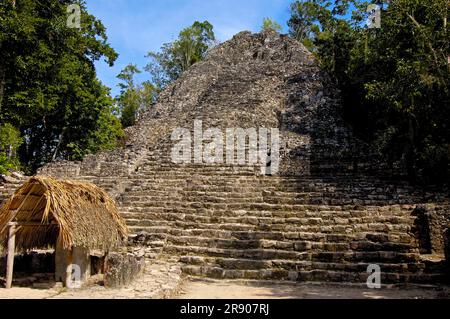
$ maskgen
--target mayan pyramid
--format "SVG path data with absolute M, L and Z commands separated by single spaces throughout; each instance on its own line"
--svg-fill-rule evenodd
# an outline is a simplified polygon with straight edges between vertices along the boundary
M 257 34 L 243 32 L 211 50 L 203 61 L 194 65 L 161 93 L 157 104 L 150 107 L 134 127 L 128 129 L 126 145 L 113 151 L 87 157 L 81 162 L 56 162 L 42 168 L 38 174 L 90 181 L 102 187 L 115 197 L 121 212 L 136 239 L 145 244 L 147 258 L 175 258 L 184 264 L 183 269 L 187 274 L 220 278 L 273 279 L 308 281 L 365 282 L 369 264 L 380 265 L 384 282 L 426 282 L 442 280 L 442 259 L 426 257 L 442 255 L 442 233 L 420 225 L 437 225 L 449 206 L 445 196 L 416 189 L 406 182 L 383 177 L 384 168 L 364 144 L 353 137 L 351 130 L 341 117 L 341 104 L 338 91 L 310 52 L 295 40 L 272 31 Z M 216 128 L 224 131 L 229 128 L 277 128 L 280 134 L 279 169 L 276 174 L 264 174 L 260 164 L 200 163 L 173 163 L 173 129 L 184 128 L 193 133 L 196 121 L 205 128 Z M 420 223 L 427 218 L 436 223 Z

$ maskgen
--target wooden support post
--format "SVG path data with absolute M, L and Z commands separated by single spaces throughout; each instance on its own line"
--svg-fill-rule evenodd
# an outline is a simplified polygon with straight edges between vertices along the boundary
M 9 226 L 8 243 L 7 260 L 6 281 L 6 288 L 9 289 L 12 287 L 13 271 L 15 252 L 15 228 L 16 224 L 14 223 L 10 223 Z

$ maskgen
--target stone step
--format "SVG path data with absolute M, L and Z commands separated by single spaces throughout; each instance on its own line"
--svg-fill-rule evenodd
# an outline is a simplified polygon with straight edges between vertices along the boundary
M 387 251 L 319 251 L 290 251 L 258 248 L 256 249 L 225 249 L 195 246 L 181 246 L 168 243 L 164 248 L 164 253 L 169 254 L 183 256 L 195 256 L 228 258 L 265 260 L 284 259 L 299 261 L 346 263 L 344 262 L 357 263 L 362 262 L 369 263 L 417 263 L 420 258 L 419 253 L 409 252 Z
M 237 279 L 260 280 L 287 280 L 305 282 L 341 282 L 362 284 L 366 284 L 369 274 L 365 271 L 359 272 L 339 271 L 335 271 L 319 269 L 308 271 L 290 271 L 282 269 L 241 270 L 231 269 L 224 269 L 219 267 L 209 266 L 186 265 L 182 267 L 182 271 L 188 275 L 214 278 L 221 279 Z M 446 279 L 446 275 L 442 273 L 425 274 L 423 273 L 393 273 L 381 272 L 381 281 L 383 284 L 428 283 L 439 283 Z
M 238 259 L 234 258 L 219 258 L 196 256 L 180 256 L 180 262 L 189 265 L 201 266 L 218 267 L 223 269 L 238 270 L 262 270 L 269 269 L 276 270 L 299 271 L 325 270 L 332 271 L 363 272 L 367 272 L 368 267 L 374 264 L 361 262 L 359 263 L 344 263 L 322 262 L 287 260 Z M 380 263 L 378 264 L 382 272 L 391 273 L 407 273 L 420 271 L 424 271 L 427 267 L 422 263 Z
M 266 224 L 256 225 L 240 223 L 209 223 L 199 222 L 177 221 L 169 221 L 165 220 L 153 221 L 150 220 L 146 222 L 135 220 L 128 221 L 129 226 L 132 231 L 136 229 L 145 230 L 152 230 L 153 227 L 159 227 L 163 226 L 169 228 L 174 228 L 186 230 L 188 229 L 207 230 L 247 231 L 286 232 L 312 232 L 335 233 L 364 232 L 379 232 L 383 233 L 398 232 L 411 232 L 412 226 L 408 224 L 388 224 L 380 222 L 376 223 L 363 223 L 351 225 L 342 224 L 338 225 L 330 221 L 326 222 L 310 219 L 309 224 L 304 225 L 282 224 Z
M 213 225 L 220 225 L 220 227 L 226 227 L 226 225 L 244 225 L 253 228 L 271 228 L 282 227 L 291 228 L 309 226 L 346 226 L 350 229 L 360 227 L 371 226 L 375 229 L 392 230 L 399 228 L 411 227 L 413 222 L 413 218 L 407 218 L 383 216 L 371 216 L 359 218 L 347 218 L 337 217 L 336 215 L 304 218 L 283 218 L 242 216 L 236 217 L 222 216 L 218 215 L 215 217 L 198 215 L 182 214 L 177 213 L 173 214 L 148 213 L 140 216 L 133 215 L 131 216 L 123 214 L 122 215 L 130 226 L 152 226 L 159 222 L 164 222 L 168 225 L 172 224 L 177 227 L 191 228 L 197 224 L 206 227 L 212 226 L 210 229 L 218 228 Z
M 317 214 L 324 213 L 324 214 L 333 213 L 337 215 L 342 214 L 342 216 L 353 217 L 360 217 L 371 214 L 376 215 L 384 215 L 392 217 L 399 216 L 411 216 L 411 213 L 414 207 L 409 205 L 405 206 L 396 205 L 390 206 L 370 206 L 348 205 L 339 206 L 331 205 L 320 205 L 303 204 L 303 205 L 287 206 L 282 205 L 291 209 L 285 211 L 281 210 L 261 210 L 259 206 L 257 210 L 234 210 L 218 209 L 205 211 L 196 209 L 184 208 L 188 213 L 190 211 L 196 214 L 207 213 L 211 213 L 212 215 L 235 214 L 238 216 L 242 216 L 248 213 L 256 214 L 257 212 L 262 213 L 262 216 L 285 216 L 285 214 L 292 216 L 291 214 L 298 214 L 299 216 L 306 213 L 306 216 L 317 217 Z M 179 212 L 178 207 L 171 207 L 159 209 L 152 208 L 140 207 L 135 205 L 131 206 L 121 205 L 121 210 L 124 212 L 140 212 L 144 213 L 159 212 Z M 219 212 L 216 214 L 212 214 L 215 212 Z
M 362 232 L 354 234 L 340 233 L 326 233 L 328 234 L 313 232 L 290 232 L 276 233 L 275 236 L 267 236 L 267 232 L 256 231 L 251 234 L 243 232 L 216 231 L 206 230 L 174 230 L 166 229 L 166 232 L 152 233 L 145 233 L 146 237 L 157 241 L 166 240 L 171 237 L 176 238 L 185 238 L 188 242 L 197 240 L 200 242 L 207 241 L 220 242 L 226 241 L 234 244 L 231 245 L 239 245 L 239 241 L 246 242 L 253 242 L 264 243 L 264 247 L 276 247 L 283 248 L 285 240 L 289 243 L 301 241 L 322 243 L 326 242 L 331 243 L 343 243 L 367 241 L 375 243 L 383 243 L 390 242 L 402 244 L 411 244 L 413 240 L 408 234 L 391 232 L 389 234 L 369 232 Z M 208 235 L 208 237 L 201 237 L 202 233 Z
M 129 194 L 121 197 L 121 203 L 130 203 L 151 202 L 164 200 L 165 201 L 177 201 L 181 198 L 186 198 L 186 201 L 192 202 L 196 202 L 200 200 L 207 202 L 220 203 L 227 203 L 231 201 L 235 201 L 238 202 L 243 200 L 253 202 L 264 202 L 261 195 L 257 196 L 241 196 L 238 194 L 228 194 L 228 196 L 220 197 L 212 196 L 207 194 L 195 196 L 186 196 L 183 194 L 176 193 L 172 195 L 162 196 L 149 195 L 145 196 L 135 196 Z
M 326 234 L 315 232 L 271 232 L 255 231 L 251 233 L 244 231 L 210 230 L 211 229 L 171 229 L 165 226 L 153 227 L 136 227 L 130 226 L 131 230 L 134 230 L 136 234 L 142 231 L 149 232 L 153 235 L 180 246 L 187 245 L 195 245 L 205 248 L 215 248 L 256 247 L 286 250 L 315 250 L 340 251 L 351 250 L 359 252 L 364 251 L 379 251 L 383 250 L 408 252 L 416 250 L 415 242 L 409 237 L 403 233 L 389 234 L 362 232 L 353 234 L 332 233 Z
M 278 210 L 282 209 L 287 210 L 298 210 L 307 205 L 321 205 L 325 206 L 346 205 L 382 205 L 387 202 L 376 200 L 349 199 L 310 198 L 303 200 L 294 200 L 288 203 L 278 202 L 269 202 L 262 200 L 256 202 L 243 198 L 239 201 L 228 201 L 222 200 L 208 201 L 204 201 L 200 198 L 190 198 L 193 200 L 187 203 L 185 199 L 189 197 L 180 195 L 178 200 L 170 200 L 165 202 L 161 202 L 166 198 L 162 197 L 156 198 L 157 202 L 153 202 L 142 199 L 139 201 L 128 200 L 121 197 L 121 205 L 127 205 L 132 204 L 136 207 L 164 207 L 168 205 L 176 205 L 172 207 L 210 208 L 219 209 L 224 208 L 240 210 L 258 209 L 261 210 Z M 410 201 L 390 201 L 391 205 L 402 204 L 410 204 Z
M 405 243 L 398 242 L 394 240 L 390 241 L 386 237 L 384 242 L 376 242 L 368 240 L 367 237 L 372 238 L 376 236 L 382 237 L 380 234 L 369 234 L 372 235 L 361 238 L 353 238 L 342 235 L 336 235 L 326 236 L 317 240 L 274 240 L 239 240 L 215 238 L 208 238 L 184 236 L 177 236 L 167 235 L 165 239 L 167 243 L 179 246 L 192 246 L 213 248 L 226 249 L 259 249 L 257 248 L 291 251 L 328 252 L 365 251 L 369 252 L 376 251 L 410 252 L 414 250 L 413 244 L 409 242 Z
M 343 195 L 339 193 L 309 192 L 298 192 L 290 194 L 286 193 L 282 196 L 267 195 L 268 190 L 264 190 L 255 187 L 247 189 L 246 195 L 255 197 L 268 203 L 279 204 L 298 204 L 351 205 L 384 205 L 411 204 L 414 202 L 412 198 L 407 198 L 400 196 L 372 195 L 365 193 L 358 194 L 354 193 Z M 216 200 L 221 200 L 238 195 L 240 197 L 245 198 L 245 196 L 240 194 L 240 188 L 234 185 L 227 187 L 223 185 L 209 188 L 193 187 L 187 186 L 177 182 L 170 186 L 157 184 L 153 184 L 150 188 L 141 186 L 131 189 L 127 187 L 127 193 L 122 197 L 125 199 L 146 196 L 143 194 L 159 194 L 160 197 L 165 195 L 175 197 L 177 195 L 192 198 L 203 198 L 207 196 L 211 198 L 218 196 Z
M 160 174 L 142 175 L 137 178 L 128 180 L 131 184 L 142 185 L 147 185 L 156 182 L 178 182 L 182 180 L 191 182 L 196 181 L 201 181 L 203 185 L 219 185 L 223 183 L 235 183 L 243 185 L 266 187 L 277 187 L 281 189 L 296 191 L 296 190 L 307 191 L 319 190 L 333 192 L 338 191 L 346 192 L 350 191 L 359 192 L 368 192 L 384 194 L 391 192 L 399 194 L 423 194 L 423 191 L 409 189 L 382 185 L 375 186 L 371 185 L 366 186 L 359 184 L 350 185 L 343 183 L 343 185 L 319 182 L 295 180 L 290 181 L 274 179 L 268 179 L 258 176 L 242 176 L 233 174 L 229 176 L 194 174 L 188 174 L 178 175 L 174 173 L 168 174 Z
M 205 207 L 198 208 L 194 203 L 188 203 L 183 206 L 176 208 L 171 208 L 169 203 L 166 208 L 163 202 L 163 206 L 151 207 L 134 206 L 123 209 L 124 215 L 132 216 L 134 213 L 136 218 L 154 217 L 157 214 L 187 215 L 191 214 L 202 218 L 209 217 L 215 219 L 221 217 L 244 218 L 262 218 L 262 221 L 267 221 L 263 218 L 278 218 L 282 222 L 297 222 L 301 223 L 305 218 L 310 219 L 314 219 L 332 220 L 337 223 L 356 223 L 378 221 L 396 224 L 403 223 L 407 223 L 415 219 L 407 212 L 402 212 L 391 215 L 384 213 L 379 213 L 371 211 L 325 211 L 303 210 L 285 210 L 282 208 L 272 211 L 266 210 L 258 210 L 257 208 L 247 209 L 233 209 L 229 208 L 230 204 L 220 206 L 218 205 L 204 204 Z
M 202 165 L 196 170 L 190 170 L 186 168 L 171 168 L 164 170 L 164 167 L 156 165 L 154 171 L 146 172 L 136 172 L 136 174 L 129 176 L 128 180 L 132 182 L 142 180 L 142 177 L 149 177 L 154 178 L 160 176 L 165 178 L 169 176 L 173 176 L 177 178 L 181 178 L 194 179 L 206 176 L 207 179 L 216 181 L 237 180 L 244 182 L 256 182 L 262 185 L 273 185 L 311 187 L 332 187 L 338 189 L 362 189 L 383 191 L 392 190 L 396 190 L 399 192 L 407 192 L 418 193 L 423 191 L 414 188 L 407 183 L 401 182 L 391 182 L 384 180 L 375 180 L 372 176 L 366 178 L 342 177 L 331 176 L 330 178 L 317 178 L 305 176 L 297 176 L 293 177 L 283 176 L 245 175 L 241 175 L 239 170 L 225 168 L 221 169 L 217 167 L 206 168 Z M 227 176 L 220 176 L 221 172 L 234 173 Z M 98 178 L 108 179 L 108 177 L 99 176 Z M 92 180 L 98 177 L 86 177 Z M 215 173 L 211 177 L 210 173 Z
M 142 175 L 137 178 L 129 179 L 127 180 L 132 184 L 151 183 L 155 181 L 178 181 L 182 180 L 191 182 L 200 181 L 211 185 L 229 182 L 235 182 L 241 184 L 245 184 L 263 187 L 277 187 L 295 190 L 308 190 L 320 189 L 326 191 L 366 191 L 383 193 L 388 191 L 400 194 L 423 194 L 423 191 L 410 189 L 401 187 L 394 187 L 382 184 L 374 186 L 375 185 L 347 184 L 345 183 L 339 184 L 310 181 L 300 179 L 289 181 L 282 179 L 281 180 L 274 177 L 271 180 L 266 177 L 256 176 L 242 176 L 234 174 L 229 176 L 222 176 L 198 174 L 188 174 L 182 175 L 174 173 L 169 175 L 165 174 L 155 175 Z
M 320 218 L 324 220 L 332 220 L 337 223 L 343 222 L 345 218 L 348 222 L 361 223 L 370 223 L 376 220 L 395 224 L 412 222 L 414 218 L 409 211 L 401 211 L 390 214 L 389 212 L 365 211 L 345 211 L 313 210 L 287 211 L 280 210 L 276 211 L 244 210 L 214 209 L 179 208 L 163 207 L 156 208 L 152 207 L 121 207 L 121 214 L 124 218 L 137 219 L 154 219 L 183 220 L 197 218 L 209 218 L 213 220 L 229 218 L 240 219 L 244 219 L 253 224 L 260 224 L 259 221 L 267 222 L 272 220 L 277 223 L 290 222 L 301 222 L 306 218 L 311 219 L 316 218 Z
M 308 187 L 315 186 L 325 186 L 345 189 L 354 188 L 379 189 L 390 190 L 395 189 L 401 191 L 420 191 L 407 183 L 383 180 L 378 180 L 371 176 L 360 178 L 352 176 L 340 176 L 332 175 L 328 178 L 308 176 L 286 176 L 276 175 L 272 176 L 239 174 L 243 171 L 232 167 L 223 168 L 215 166 L 211 167 L 205 166 L 200 166 L 196 169 L 191 169 L 183 167 L 165 167 L 162 165 L 155 165 L 155 170 L 147 172 L 138 171 L 129 176 L 129 181 L 137 181 L 146 176 L 162 176 L 171 175 L 175 176 L 186 177 L 190 179 L 194 179 L 203 175 L 213 173 L 216 175 L 215 179 L 222 180 L 235 179 L 245 181 L 256 181 L 263 184 L 295 185 Z M 109 176 L 89 176 L 85 175 L 82 177 L 92 180 L 100 178 L 107 180 Z M 221 172 L 234 173 L 229 176 L 220 176 Z

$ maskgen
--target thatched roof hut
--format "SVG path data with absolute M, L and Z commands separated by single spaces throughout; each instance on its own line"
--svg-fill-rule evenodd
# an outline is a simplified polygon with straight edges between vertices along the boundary
M 105 191 L 92 184 L 79 182 L 58 180 L 47 177 L 37 176 L 31 178 L 22 186 L 16 192 L 0 209 L 0 244 L 6 247 L 8 235 L 8 225 L 15 223 L 16 250 L 21 251 L 54 247 L 58 245 L 68 250 L 74 247 L 83 247 L 87 249 L 108 251 L 123 242 L 127 235 L 127 230 L 125 222 L 120 216 L 114 202 Z

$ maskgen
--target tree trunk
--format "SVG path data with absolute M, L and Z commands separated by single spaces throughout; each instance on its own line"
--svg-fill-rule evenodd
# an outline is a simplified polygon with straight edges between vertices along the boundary
M 52 161 L 55 161 L 58 153 L 63 139 L 64 132 L 60 134 L 58 143 L 54 151 L 54 153 L 52 157 Z
M 406 163 L 407 173 L 409 178 L 411 182 L 415 183 L 417 182 L 418 174 L 417 176 L 415 153 L 416 155 L 415 140 L 415 135 L 416 137 L 414 123 L 412 118 L 410 118 L 408 122 L 409 129 L 408 136 L 408 143 L 406 153 Z
M 15 253 L 15 224 L 13 223 L 9 225 L 8 239 L 7 244 L 8 242 L 7 251 L 7 262 L 6 283 L 6 288 L 8 289 L 12 287 L 13 275 L 13 269 Z
M 13 156 L 13 148 L 11 144 L 8 146 L 8 148 L 7 157 L 9 161 Z

